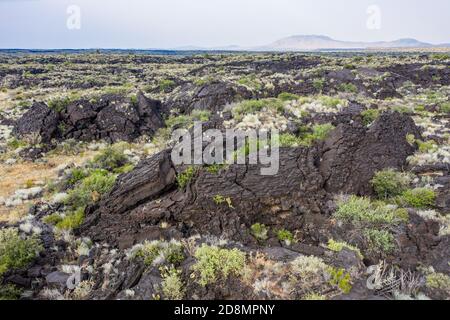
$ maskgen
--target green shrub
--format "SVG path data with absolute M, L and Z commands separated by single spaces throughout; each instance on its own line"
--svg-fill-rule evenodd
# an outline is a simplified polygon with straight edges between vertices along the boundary
M 217 174 L 221 171 L 220 170 L 225 168 L 226 166 L 223 164 L 211 164 L 213 165 L 209 165 L 206 167 L 206 171 L 212 174 Z
M 380 113 L 378 109 L 369 109 L 362 111 L 361 114 L 364 125 L 368 126 L 369 125 L 373 123 L 379 116 Z
M 251 114 L 260 111 L 264 109 L 271 110 L 275 110 L 278 112 L 282 112 L 284 109 L 284 104 L 281 100 L 272 98 L 266 98 L 268 99 L 254 100 L 246 100 L 241 102 L 232 108 L 232 113 L 233 117 L 238 120 L 241 120 L 245 114 Z
M 416 208 L 425 208 L 430 207 L 435 205 L 436 195 L 433 189 L 427 188 L 414 188 L 416 189 L 408 190 L 404 191 L 398 199 L 398 202 L 403 205 L 407 205 Z
M 429 288 L 450 291 L 450 278 L 447 274 L 433 272 L 433 273 L 428 274 L 426 277 L 426 286 Z
M 417 143 L 419 147 L 419 151 L 423 153 L 427 153 L 427 152 L 435 150 L 437 146 L 436 145 L 434 141 L 430 140 L 431 141 L 426 141 L 424 142 L 420 140 L 416 140 L 416 144 Z
M 267 240 L 268 236 L 268 229 L 264 224 L 258 223 L 256 223 L 252 225 L 250 229 L 251 230 L 251 234 L 259 241 L 262 241 Z
M 348 198 L 338 202 L 338 208 L 333 215 L 336 218 L 340 220 L 353 223 L 357 225 L 384 225 L 397 224 L 404 221 L 404 211 L 391 206 L 386 206 L 385 204 L 376 202 L 372 203 L 369 198 L 363 197 L 351 196 Z
M 178 174 L 176 179 L 177 181 L 178 187 L 181 189 L 185 189 L 185 188 L 188 184 L 192 182 L 198 170 L 197 168 L 193 166 L 189 166 L 182 172 Z
M 173 80 L 167 79 L 162 79 L 164 80 L 160 80 L 158 84 L 159 89 L 161 92 L 165 92 L 175 85 L 175 82 Z
M 444 102 L 446 103 L 442 103 L 439 108 L 440 112 L 445 113 L 450 113 L 450 102 Z
M 371 228 L 365 229 L 363 233 L 367 241 L 369 250 L 376 253 L 383 254 L 388 254 L 392 252 L 395 248 L 395 239 L 392 234 L 385 230 L 381 230 Z
M 161 269 L 162 280 L 163 278 L 161 285 L 162 291 L 165 297 L 170 300 L 182 300 L 184 296 L 184 292 L 183 285 L 181 278 L 182 271 L 173 267 L 166 267 Z
M 277 231 L 277 237 L 279 241 L 282 241 L 289 245 L 294 242 L 294 238 L 293 234 L 289 231 L 285 229 L 281 229 Z
M 352 289 L 351 278 L 350 274 L 345 272 L 345 270 L 332 267 L 331 266 L 328 270 L 330 277 L 329 283 L 333 286 L 337 286 L 344 294 L 348 294 L 351 290 Z
M 357 254 L 362 260 L 363 256 L 360 250 L 356 247 L 349 244 L 345 242 L 339 242 L 335 241 L 332 239 L 331 239 L 328 241 L 327 248 L 332 251 L 339 252 L 346 248 L 357 253 Z
M 197 260 L 195 264 L 192 267 L 194 274 L 198 276 L 197 282 L 203 286 L 214 283 L 221 277 L 226 278 L 231 275 L 238 276 L 242 275 L 246 261 L 245 253 L 237 249 L 223 249 L 213 246 L 208 246 L 204 244 L 196 250 L 194 256 Z
M 233 208 L 232 203 L 232 201 L 230 197 L 225 197 L 221 195 L 215 195 L 213 198 L 214 202 L 218 205 L 222 204 L 223 203 L 227 203 L 227 204 L 229 208 Z
M 299 96 L 295 94 L 285 92 L 278 94 L 278 99 L 280 99 L 282 101 L 290 101 L 299 99 Z
M 116 177 L 104 170 L 99 169 L 92 171 L 90 175 L 82 180 L 80 184 L 73 189 L 68 192 L 68 196 L 65 203 L 73 207 L 71 208 L 85 207 L 90 204 L 98 201 L 101 195 L 106 193 L 110 191 L 114 185 Z
M 14 150 L 19 148 L 26 147 L 27 145 L 27 143 L 25 141 L 14 138 L 13 138 L 7 142 L 7 146 L 12 149 L 14 149 Z
M 55 225 L 57 229 L 68 230 L 72 230 L 78 228 L 83 223 L 84 219 L 84 214 L 85 208 L 81 207 L 79 208 L 73 212 L 69 213 L 58 222 Z
M 19 234 L 18 230 L 14 228 L 6 228 L 0 230 L 0 276 L 9 270 L 14 270 L 23 268 L 32 262 L 43 248 L 39 239 L 35 237 L 22 238 Z
M 374 190 L 379 198 L 388 198 L 397 196 L 407 190 L 411 182 L 411 181 L 408 175 L 403 173 L 398 172 L 392 169 L 387 169 L 376 173 L 371 181 Z
M 172 130 L 174 129 L 189 128 L 193 125 L 193 122 L 191 117 L 187 115 L 180 115 L 174 116 L 176 115 L 171 115 L 165 120 L 165 125 Z
M 359 90 L 358 89 L 354 84 L 350 83 L 342 83 L 338 85 L 337 89 L 340 91 L 351 93 L 355 93 Z
M 185 258 L 182 245 L 176 241 L 164 242 L 166 241 L 144 241 L 144 243 L 135 247 L 138 249 L 134 251 L 131 258 L 139 258 L 143 260 L 145 265 L 149 266 L 153 265 L 157 258 L 161 259 L 157 263 L 162 263 L 167 262 L 176 265 L 180 264 Z
M 201 110 L 195 109 L 197 110 L 193 110 L 190 115 L 193 121 L 198 121 L 205 122 L 209 120 L 210 118 L 211 112 L 208 110 Z
M 22 290 L 13 285 L 9 284 L 5 285 L 0 285 L 0 300 L 15 300 L 19 299 L 22 293 Z
M 322 105 L 333 108 L 336 108 L 339 104 L 344 105 L 345 103 L 345 101 L 341 99 L 333 97 L 327 96 L 319 96 L 318 99 Z
M 289 133 L 279 134 L 279 145 L 282 147 L 295 147 L 300 146 L 305 144 L 304 140 L 302 138 Z
M 321 91 L 323 90 L 326 80 L 323 78 L 317 78 L 313 80 L 313 86 L 316 90 Z
M 55 225 L 62 221 L 63 219 L 60 214 L 56 213 L 53 213 L 53 214 L 45 216 L 42 220 L 44 223 L 52 225 Z
M 76 100 L 70 97 L 64 97 L 62 98 L 55 98 L 49 101 L 48 102 L 48 106 L 51 110 L 52 109 L 57 112 L 61 112 L 70 104 Z
M 248 87 L 255 90 L 259 90 L 262 88 L 261 84 L 257 80 L 255 75 L 251 75 L 251 76 L 244 77 L 238 80 L 239 85 L 240 84 Z
M 88 175 L 84 169 L 80 168 L 74 168 L 70 173 L 70 178 L 68 179 L 68 183 L 70 186 L 74 186 L 74 185 L 88 176 Z
M 93 167 L 107 170 L 112 171 L 121 167 L 129 163 L 128 157 L 124 154 L 122 148 L 119 146 L 107 146 L 101 153 L 94 157 L 92 164 Z

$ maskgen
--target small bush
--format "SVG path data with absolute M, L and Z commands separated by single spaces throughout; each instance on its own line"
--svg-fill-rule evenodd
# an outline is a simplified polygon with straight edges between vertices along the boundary
M 221 195 L 216 195 L 213 197 L 213 201 L 218 205 L 219 205 L 223 203 L 227 203 L 227 204 L 229 208 L 233 208 L 232 203 L 232 201 L 230 197 L 225 197 Z
M 98 168 L 110 171 L 117 169 L 126 165 L 129 161 L 127 156 L 123 152 L 122 148 L 118 146 L 110 146 L 105 149 L 93 159 L 92 165 L 94 168 Z
M 358 89 L 355 84 L 349 83 L 342 83 L 338 85 L 337 89 L 340 91 L 351 93 L 355 93 L 359 90 Z
M 316 90 L 321 91 L 323 90 L 326 80 L 323 78 L 317 78 L 313 80 L 313 86 Z
M 280 135 L 279 136 L 279 143 L 281 147 L 295 147 L 299 146 L 304 145 L 305 142 L 304 141 L 302 138 L 289 133 L 285 133 Z
M 444 102 L 446 103 L 442 103 L 439 108 L 440 112 L 445 113 L 450 113 L 450 102 Z
M 448 275 L 441 273 L 436 273 L 435 272 L 428 274 L 426 277 L 426 286 L 429 288 L 450 291 L 450 278 Z
M 351 281 L 351 277 L 349 273 L 346 273 L 344 269 L 339 269 L 332 267 L 328 268 L 328 272 L 331 278 L 328 282 L 333 286 L 337 286 L 344 294 L 348 294 L 351 291 L 352 287 Z
M 279 241 L 282 241 L 289 245 L 294 242 L 294 238 L 293 234 L 289 231 L 285 229 L 281 229 L 277 231 L 277 237 Z
M 251 230 L 251 234 L 259 241 L 262 241 L 267 240 L 268 236 L 268 229 L 264 224 L 258 223 L 256 223 L 252 225 L 250 229 Z
M 35 259 L 39 252 L 43 250 L 40 240 L 34 237 L 21 238 L 17 229 L 13 228 L 0 229 L 0 276 L 9 270 L 14 270 L 24 268 Z
M 430 140 L 431 141 L 426 141 L 424 142 L 420 140 L 416 140 L 417 143 L 419 147 L 419 151 L 423 153 L 426 153 L 435 150 L 437 146 L 436 145 L 434 141 Z
M 0 285 L 0 300 L 15 300 L 19 299 L 22 293 L 22 290 L 13 285 L 9 284 L 5 285 Z
M 83 223 L 84 219 L 84 213 L 85 209 L 84 207 L 80 207 L 75 211 L 68 214 L 58 222 L 55 225 L 57 229 L 70 230 L 72 230 L 78 228 Z
M 281 100 L 272 98 L 266 98 L 268 99 L 254 100 L 249 100 L 243 101 L 233 107 L 232 112 L 233 117 L 238 120 L 241 120 L 245 114 L 251 114 L 260 111 L 264 109 L 271 110 L 275 110 L 278 112 L 282 112 L 284 109 L 284 104 Z
M 181 189 L 185 189 L 188 184 L 192 182 L 197 172 L 197 168 L 193 166 L 188 166 L 183 172 L 178 174 L 176 179 L 177 181 L 178 187 Z
M 74 185 L 88 176 L 88 175 L 84 169 L 80 168 L 74 168 L 70 173 L 70 178 L 68 179 L 68 183 L 70 186 L 74 186 Z
M 168 79 L 162 79 L 164 80 L 159 81 L 158 85 L 159 89 L 161 92 L 165 92 L 172 88 L 175 84 L 176 83 L 172 80 Z
M 183 285 L 181 278 L 181 270 L 177 270 L 176 268 L 172 267 L 166 267 L 161 269 L 162 279 L 163 279 L 161 285 L 162 291 L 165 297 L 170 300 L 182 300 L 184 296 L 184 292 Z
M 190 115 L 193 121 L 198 121 L 205 122 L 209 120 L 210 118 L 211 112 L 207 110 L 193 110 Z
M 245 253 L 237 249 L 221 249 L 217 247 L 204 245 L 197 249 L 194 255 L 197 261 L 192 267 L 194 274 L 198 274 L 199 277 L 197 281 L 200 285 L 205 286 L 209 284 L 215 283 L 218 279 L 220 277 L 226 278 L 231 275 L 238 276 L 242 275 L 246 261 Z
M 301 256 L 290 262 L 291 272 L 295 275 L 297 275 L 305 281 L 312 281 L 312 280 L 322 276 L 324 272 L 328 269 L 328 265 L 320 258 L 313 256 Z
M 402 193 L 398 200 L 400 204 L 404 204 L 416 208 L 425 208 L 434 206 L 436 197 L 434 190 L 427 188 L 416 188 L 411 190 L 407 190 Z
M 53 213 L 53 214 L 46 216 L 41 220 L 46 224 L 55 225 L 62 221 L 63 219 L 60 214 L 56 213 Z
M 399 210 L 392 206 L 387 206 L 382 203 L 372 203 L 369 198 L 353 196 L 350 196 L 349 198 L 339 201 L 337 211 L 332 215 L 336 218 L 342 221 L 351 222 L 358 225 L 384 225 L 397 224 L 404 221 L 404 210 Z
M 164 242 L 166 241 L 145 241 L 144 243 L 136 246 L 132 249 L 131 257 L 134 259 L 138 258 L 142 259 L 145 265 L 148 266 L 156 265 L 168 262 L 169 263 L 176 265 L 180 264 L 185 258 L 182 245 L 176 241 Z
M 362 119 L 364 124 L 365 125 L 367 126 L 371 124 L 378 118 L 380 113 L 379 110 L 375 109 L 369 109 L 361 112 Z
M 68 192 L 68 196 L 65 203 L 69 205 L 73 208 L 84 207 L 100 200 L 101 195 L 106 193 L 110 191 L 114 185 L 116 177 L 106 171 L 102 170 L 93 170 L 89 176 L 82 180 L 80 184 L 75 188 Z
M 383 199 L 397 196 L 408 189 L 411 181 L 408 175 L 403 173 L 398 172 L 392 169 L 388 169 L 376 173 L 371 182 L 372 185 L 378 197 Z
M 290 101 L 299 99 L 299 96 L 295 94 L 285 92 L 278 94 L 278 99 L 280 99 L 282 101 Z
M 365 229 L 363 233 L 368 243 L 368 247 L 371 252 L 382 254 L 388 254 L 392 252 L 395 248 L 395 239 L 393 235 L 385 230 L 369 229 Z
M 328 242 L 327 248 L 332 251 L 339 252 L 346 248 L 357 253 L 357 254 L 362 260 L 363 256 L 360 250 L 356 247 L 349 244 L 345 242 L 339 242 L 335 241 L 332 239 L 331 238 Z

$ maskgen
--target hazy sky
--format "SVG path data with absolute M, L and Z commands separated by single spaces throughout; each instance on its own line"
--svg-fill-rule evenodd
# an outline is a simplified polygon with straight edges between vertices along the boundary
M 233 45 L 252 46 L 263 45 L 287 36 L 299 34 L 323 34 L 342 40 L 368 41 L 387 40 L 409 37 L 434 43 L 450 42 L 450 0 L 270 0 L 56 0 L 0 0 L 0 48 L 170 48 L 189 45 L 200 46 L 218 46 Z M 71 5 L 77 5 L 80 9 L 80 29 L 68 29 L 67 24 L 68 17 L 67 8 Z M 367 10 L 370 5 L 377 5 L 381 11 L 379 29 L 367 28 L 368 15 Z

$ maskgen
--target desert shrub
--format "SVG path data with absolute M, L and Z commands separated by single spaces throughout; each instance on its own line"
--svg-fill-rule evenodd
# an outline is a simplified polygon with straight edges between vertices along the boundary
M 109 192 L 112 188 L 115 182 L 116 177 L 105 170 L 98 169 L 91 172 L 89 176 L 85 178 L 73 189 L 68 192 L 68 196 L 65 202 L 73 208 L 84 207 L 99 200 L 102 194 Z
M 175 82 L 173 80 L 167 79 L 162 79 L 164 80 L 160 80 L 158 84 L 159 89 L 161 92 L 165 92 L 171 88 L 175 85 Z
M 233 107 L 232 112 L 233 117 L 238 120 L 242 119 L 243 115 L 247 114 L 251 114 L 260 111 L 264 109 L 271 110 L 275 110 L 278 112 L 282 112 L 284 108 L 284 104 L 281 100 L 272 98 L 266 98 L 268 99 L 254 100 L 246 100 L 239 103 Z
M 282 101 L 290 101 L 299 99 L 299 96 L 295 94 L 284 92 L 283 92 L 278 95 L 278 99 L 280 99 Z
M 229 208 L 233 208 L 232 203 L 232 201 L 230 197 L 225 197 L 221 195 L 216 195 L 213 197 L 213 201 L 218 205 L 225 203 L 227 203 L 227 204 Z
M 289 245 L 294 242 L 294 237 L 292 233 L 288 230 L 285 229 L 281 229 L 277 231 L 277 237 L 279 241 L 282 241 Z
M 251 233 L 258 241 L 262 241 L 267 240 L 268 236 L 268 228 L 263 224 L 260 223 L 256 223 L 252 225 L 250 229 Z
M 423 153 L 427 153 L 427 152 L 435 150 L 437 146 L 436 146 L 435 142 L 431 140 L 429 141 L 425 141 L 425 142 L 420 140 L 416 140 L 416 144 L 417 143 L 419 147 L 419 151 Z
M 48 107 L 52 109 L 57 112 L 62 112 L 68 105 L 74 101 L 75 100 L 68 96 L 66 97 L 58 98 L 54 98 L 49 101 L 48 102 Z
M 359 90 L 357 88 L 354 84 L 350 83 L 342 83 L 338 85 L 337 89 L 340 91 L 351 93 L 355 93 Z
M 191 127 L 193 123 L 192 124 L 192 119 L 190 116 L 186 115 L 170 115 L 165 121 L 166 126 L 172 130 L 174 129 L 187 128 Z
M 75 168 L 71 170 L 70 175 L 70 176 L 67 183 L 71 186 L 75 186 L 74 185 L 88 176 L 88 174 L 85 169 L 81 168 Z
M 299 276 L 305 281 L 311 281 L 318 278 L 318 277 L 322 277 L 328 268 L 328 265 L 320 258 L 313 256 L 301 256 L 290 262 L 290 267 L 291 271 L 294 275 Z
M 398 172 L 392 169 L 385 169 L 387 170 L 380 171 L 376 173 L 371 181 L 374 190 L 379 198 L 388 198 L 397 196 L 408 189 L 411 181 L 409 176 L 407 174 Z
M 245 86 L 255 90 L 260 90 L 262 86 L 261 85 L 256 78 L 255 74 L 250 76 L 247 76 L 242 78 L 238 80 L 238 83 Z
M 318 141 L 326 139 L 328 135 L 334 128 L 333 124 L 327 123 L 325 124 L 314 125 L 312 128 L 313 132 L 311 137 L 309 138 L 314 141 Z
M 181 270 L 177 270 L 176 268 L 172 267 L 168 268 L 166 267 L 162 269 L 161 275 L 162 273 L 162 280 L 163 278 L 161 285 L 162 291 L 165 297 L 170 300 L 182 300 L 184 296 L 184 291 L 183 284 L 181 278 Z
M 123 153 L 123 148 L 120 146 L 108 146 L 99 154 L 95 156 L 91 165 L 95 168 L 106 169 L 104 170 L 112 171 L 119 168 L 124 166 L 129 163 L 128 157 Z
M 442 103 L 439 108 L 440 112 L 446 113 L 450 113 L 450 102 L 444 102 L 446 103 Z
M 382 203 L 378 203 L 376 202 L 372 203 L 369 198 L 363 197 L 351 196 L 346 199 L 338 201 L 338 208 L 333 215 L 336 218 L 343 221 L 350 222 L 359 225 L 384 225 L 397 224 L 405 220 L 405 216 L 404 210 L 395 208 L 394 206 L 388 206 Z
M 399 204 L 403 205 L 407 205 L 416 208 L 425 208 L 429 207 L 434 206 L 436 197 L 435 191 L 429 188 L 417 188 L 405 191 L 399 196 L 397 200 Z
M 333 286 L 337 286 L 344 294 L 348 294 L 351 290 L 352 289 L 351 278 L 350 274 L 345 272 L 345 270 L 332 267 L 328 268 L 328 273 L 330 277 L 329 283 Z
M 378 109 L 369 109 L 362 111 L 361 114 L 363 122 L 366 126 L 371 124 L 372 123 L 378 118 L 380 113 Z
M 198 170 L 197 167 L 193 166 L 189 166 L 182 172 L 178 174 L 176 178 L 178 186 L 181 189 L 185 189 L 185 188 L 188 184 L 192 182 Z
M 53 214 L 45 216 L 46 217 L 42 218 L 42 221 L 47 224 L 55 225 L 62 221 L 63 219 L 61 215 L 57 213 L 53 213 Z
M 332 239 L 331 239 L 328 241 L 327 248 L 332 251 L 339 252 L 343 250 L 345 248 L 353 251 L 357 253 L 357 254 L 362 260 L 363 256 L 360 250 L 355 246 L 353 246 L 345 242 L 341 242 L 335 241 Z
M 209 110 L 201 110 L 195 109 L 197 110 L 193 110 L 190 115 L 193 121 L 198 121 L 205 122 L 209 120 L 211 113 Z
M 83 223 L 85 214 L 84 216 L 85 207 L 80 207 L 73 212 L 69 212 L 65 217 L 61 217 L 61 220 L 55 224 L 56 228 L 59 229 L 68 230 L 72 230 L 78 228 Z
M 231 275 L 238 276 L 242 275 L 246 261 L 245 253 L 237 249 L 223 249 L 213 246 L 208 246 L 204 244 L 196 250 L 194 256 L 197 260 L 195 264 L 191 267 L 194 273 L 198 277 L 197 281 L 200 285 L 205 286 L 208 284 L 215 283 L 218 279 L 220 277 L 226 278 Z
M 313 86 L 316 90 L 321 91 L 323 90 L 326 80 L 323 78 L 317 78 L 313 80 Z
M 43 250 L 43 248 L 39 239 L 33 236 L 33 237 L 22 238 L 19 234 L 18 230 L 14 228 L 6 228 L 0 230 L 0 276 L 9 270 L 21 269 L 25 267 L 35 259 L 39 252 Z
M 18 138 L 11 138 L 7 143 L 8 148 L 14 149 L 14 150 L 19 148 L 26 147 L 27 145 L 27 143 L 25 141 L 17 139 Z
M 302 138 L 292 134 L 289 133 L 279 134 L 279 143 L 281 147 L 295 147 L 300 146 L 304 144 L 304 140 Z
M 6 284 L 8 285 L 0 285 L 0 300 L 15 300 L 19 299 L 22 293 L 22 290 L 15 286 L 10 284 Z
M 430 56 L 431 59 L 436 60 L 445 60 L 450 59 L 450 55 L 445 53 L 435 53 Z
M 164 242 L 166 241 L 144 241 L 144 243 L 138 245 L 133 248 L 131 254 L 131 259 L 142 259 L 145 265 L 148 266 L 156 265 L 168 262 L 169 263 L 176 265 L 180 264 L 185 258 L 182 245 L 176 241 Z
M 319 102 L 323 105 L 328 107 L 335 108 L 339 105 L 344 105 L 346 101 L 335 97 L 325 96 L 319 96 L 318 99 Z
M 385 230 L 380 230 L 372 228 L 367 228 L 369 229 L 365 229 L 363 233 L 367 241 L 369 251 L 381 254 L 387 254 L 392 252 L 395 248 L 395 239 L 393 235 L 389 232 Z
M 433 272 L 433 273 L 428 274 L 426 277 L 426 286 L 429 288 L 450 291 L 450 278 L 447 274 Z
M 209 165 L 206 167 L 206 171 L 212 174 L 217 174 L 223 169 L 227 166 L 223 164 L 211 164 L 213 165 Z

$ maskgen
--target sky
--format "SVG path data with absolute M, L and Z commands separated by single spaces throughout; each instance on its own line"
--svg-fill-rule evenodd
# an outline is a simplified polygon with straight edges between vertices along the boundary
M 234 45 L 250 47 L 264 45 L 291 35 L 326 35 L 339 40 L 356 41 L 387 41 L 402 38 L 412 38 L 431 43 L 450 43 L 450 0 L 239 0 L 0 0 L 0 48 L 33 48 L 38 49 L 61 48 L 174 48 L 186 46 L 215 47 Z

